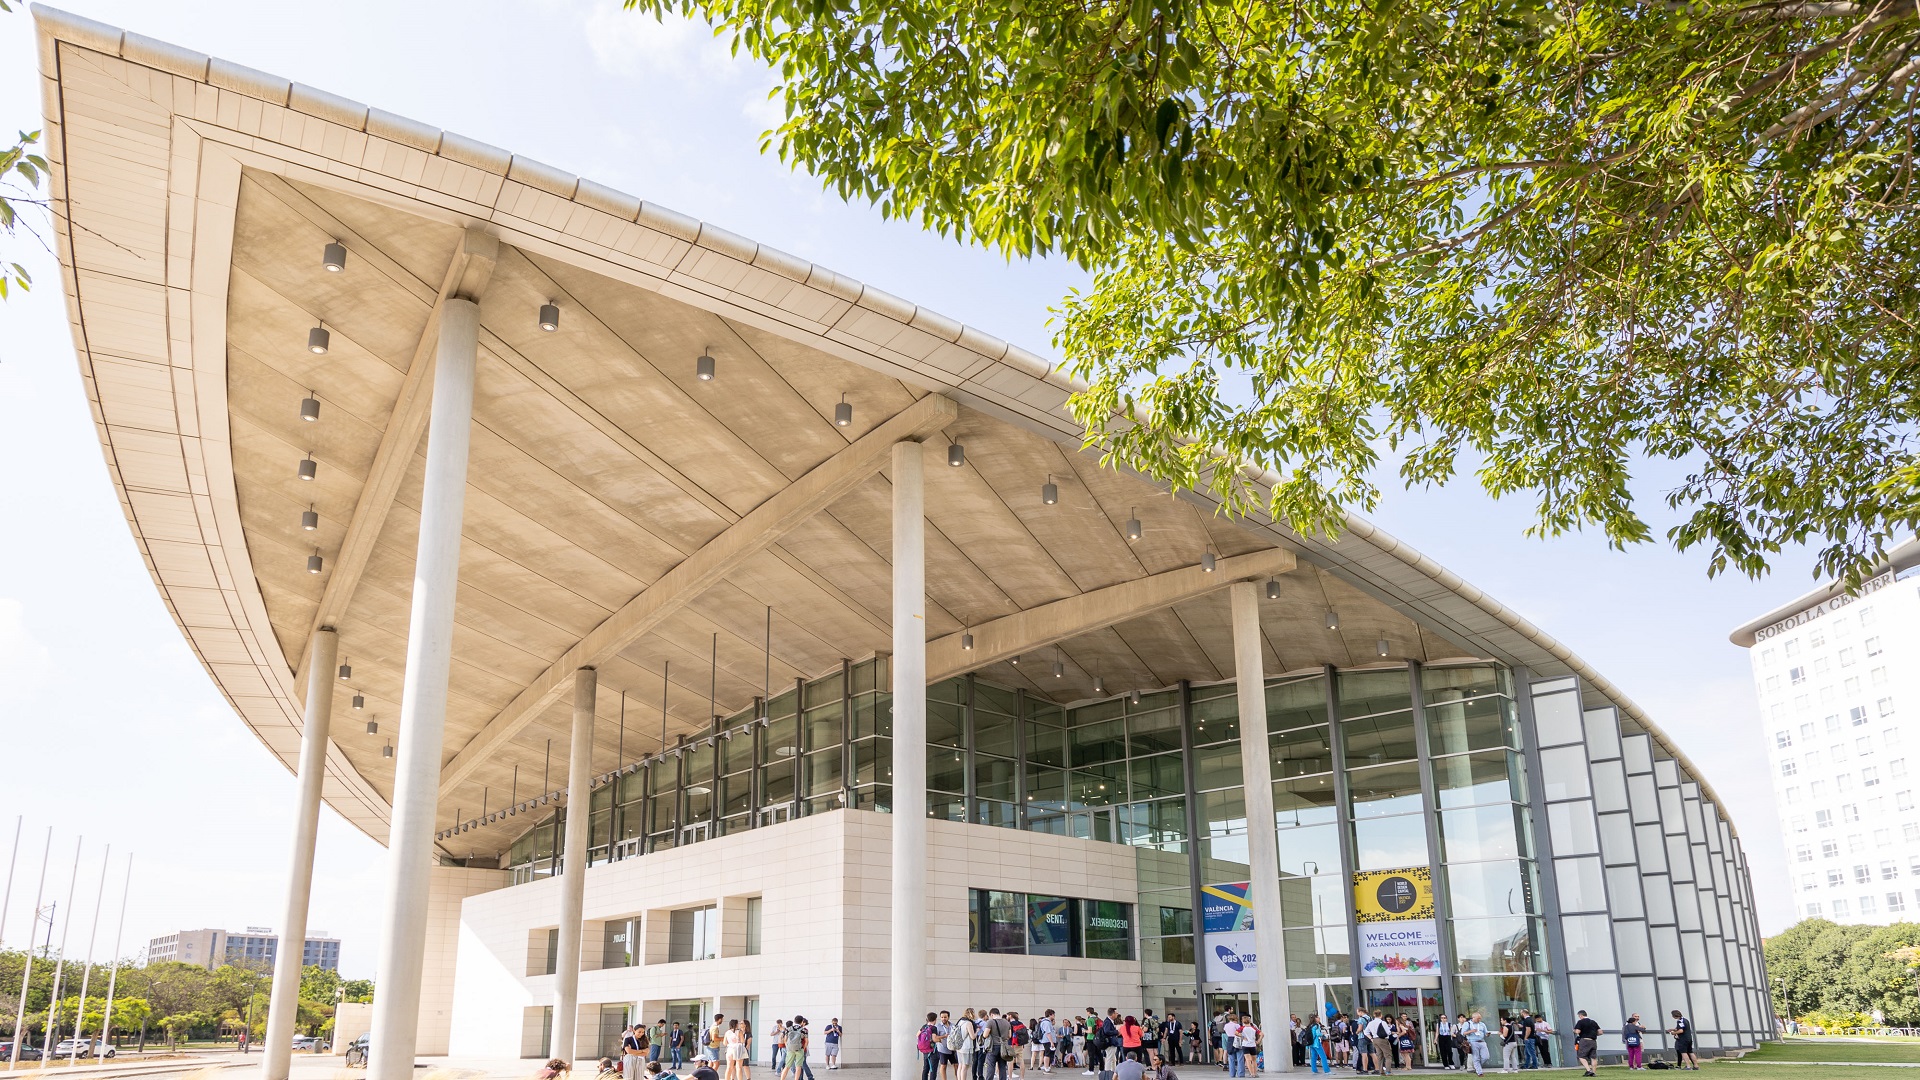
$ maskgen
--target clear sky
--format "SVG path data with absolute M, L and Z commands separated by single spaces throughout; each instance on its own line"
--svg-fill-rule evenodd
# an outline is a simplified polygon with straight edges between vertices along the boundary
M 27 834 L 7 916 L 0 927 L 10 945 L 22 938 L 46 827 L 56 827 L 49 897 L 65 897 L 76 832 L 86 837 L 78 910 L 88 915 L 104 842 L 137 855 L 124 953 L 176 928 L 267 926 L 279 920 L 293 792 L 291 778 L 231 713 L 169 619 L 135 550 L 109 483 L 77 374 L 54 260 L 29 240 L 9 245 L 38 281 L 33 292 L 0 305 L 0 769 L 0 858 L 5 858 L 17 813 L 27 815 Z M 1048 308 L 1082 278 L 1061 264 L 1008 263 L 843 202 L 759 151 L 760 134 L 779 120 L 768 75 L 691 25 L 661 24 L 622 12 L 617 0 L 472 0 L 466 3 L 71 0 L 76 13 L 299 81 L 543 160 L 818 262 L 1040 352 L 1049 353 Z M 1651 545 L 1616 553 L 1596 536 L 1530 540 L 1528 499 L 1489 500 L 1469 481 L 1438 491 L 1390 491 L 1376 521 L 1530 618 L 1602 670 L 1676 739 L 1728 803 L 1755 870 L 1764 933 L 1792 922 L 1792 906 L 1746 655 L 1726 640 L 1728 629 L 1811 588 L 1808 558 L 1795 552 L 1767 580 L 1707 579 L 1702 558 Z M 385 850 L 325 811 L 310 928 L 341 936 L 343 971 L 372 976 Z M 38 127 L 40 104 L 30 20 L 0 14 L 0 129 Z M 1647 475 L 1639 493 L 1660 526 L 1659 498 L 1672 476 Z

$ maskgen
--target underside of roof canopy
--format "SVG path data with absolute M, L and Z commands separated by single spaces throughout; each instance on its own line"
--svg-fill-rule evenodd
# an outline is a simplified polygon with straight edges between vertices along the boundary
M 1527 622 L 1359 519 L 1338 543 L 1216 515 L 1209 502 L 1099 465 L 1062 406 L 1073 385 L 1032 354 L 800 259 L 489 146 L 154 40 L 37 6 L 56 229 L 75 341 L 108 461 L 136 540 L 175 619 L 237 711 L 283 763 L 297 760 L 305 656 L 317 628 L 335 626 L 349 675 L 337 697 L 325 799 L 377 840 L 385 838 L 394 762 L 381 754 L 399 720 L 436 313 L 456 293 L 479 300 L 481 332 L 439 817 L 537 790 L 569 728 L 562 678 L 585 662 L 601 673 L 595 761 L 609 769 L 793 683 L 889 648 L 891 527 L 886 445 L 921 438 L 926 452 L 928 628 L 935 677 L 971 669 L 1061 702 L 1089 697 L 1096 675 L 1112 690 L 1232 677 L 1226 580 L 1277 576 L 1280 596 L 1261 605 L 1269 672 L 1384 662 L 1475 656 L 1584 677 L 1593 704 L 1615 704 L 1675 751 L 1621 694 Z M 1008 661 L 1022 649 L 1048 663 L 1046 678 Z M 346 247 L 344 271 L 321 265 L 329 241 Z M 557 330 L 541 330 L 535 312 L 550 302 L 561 312 Z M 984 649 L 962 658 L 955 642 L 974 630 Z M 323 356 L 306 348 L 314 326 L 330 336 Z M 717 378 L 695 378 L 701 354 L 715 357 Z M 308 395 L 321 403 L 317 422 L 301 419 Z

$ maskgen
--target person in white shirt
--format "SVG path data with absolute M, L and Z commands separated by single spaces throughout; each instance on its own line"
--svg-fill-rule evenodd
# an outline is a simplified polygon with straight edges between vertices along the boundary
M 1258 1070 L 1258 1062 L 1261 1033 L 1260 1029 L 1254 1025 L 1250 1016 L 1242 1015 L 1236 1034 L 1236 1042 L 1239 1054 L 1241 1077 L 1249 1076 Z
M 1375 1075 L 1388 1075 L 1388 1064 L 1391 1059 L 1391 1045 L 1393 1037 L 1393 1028 L 1386 1020 L 1381 1010 L 1376 1009 L 1364 1029 L 1364 1034 L 1371 1046 Z
M 1238 1039 L 1240 1024 L 1236 1016 L 1229 1013 L 1221 1027 L 1221 1038 L 1225 1054 L 1229 1077 L 1244 1077 L 1244 1063 L 1241 1057 Z

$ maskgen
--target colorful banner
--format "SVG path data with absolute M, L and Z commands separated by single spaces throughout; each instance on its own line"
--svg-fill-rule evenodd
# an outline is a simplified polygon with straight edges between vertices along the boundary
M 1202 890 L 1202 947 L 1204 952 L 1206 980 L 1216 983 L 1257 981 L 1257 958 L 1248 882 L 1205 885 Z
M 1359 972 L 1362 976 L 1431 975 L 1439 972 L 1439 942 L 1436 922 L 1429 918 L 1416 920 L 1396 919 L 1361 923 L 1358 928 L 1360 941 Z
M 1431 869 L 1426 866 L 1391 870 L 1356 872 L 1353 876 L 1354 906 L 1357 921 L 1363 924 L 1384 921 L 1433 920 L 1435 916 L 1433 902 Z

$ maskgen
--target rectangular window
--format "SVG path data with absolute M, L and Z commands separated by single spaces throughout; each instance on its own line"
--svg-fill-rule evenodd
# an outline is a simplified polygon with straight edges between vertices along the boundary
M 1823 829 L 1832 827 L 1833 824 L 1831 811 L 1825 810 L 1816 810 L 1814 817 L 1815 827 Z
M 1084 901 L 1081 906 L 1083 913 L 1083 938 L 1087 957 L 1096 959 L 1119 960 L 1133 960 L 1133 946 L 1132 905 L 1110 901 Z
M 607 920 L 604 925 L 602 968 L 618 968 L 634 966 L 638 962 L 635 946 L 641 922 L 639 918 Z
M 763 897 L 749 897 L 746 904 L 746 938 L 745 951 L 746 955 L 760 955 L 763 950 Z
M 1798 770 L 1797 763 L 1789 761 L 1781 763 L 1780 772 L 1783 777 L 1790 777 L 1796 775 Z
M 1848 803 L 1840 806 L 1842 820 L 1847 823 L 1856 823 L 1860 820 L 1858 807 L 1856 804 Z
M 1829 887 L 1839 887 L 1845 885 L 1845 876 L 1843 871 L 1835 869 L 1827 871 L 1826 878 Z
M 1790 820 L 1790 827 L 1793 832 L 1803 832 L 1807 830 L 1807 818 L 1803 815 L 1794 815 Z
M 1796 849 L 1796 860 L 1800 862 L 1810 862 L 1814 860 L 1814 856 L 1813 851 L 1810 845 L 1799 845 Z
M 1882 880 L 1890 880 L 1897 879 L 1899 875 L 1899 869 L 1897 863 L 1891 860 L 1883 860 L 1880 865 L 1880 875 Z
M 1084 955 L 1079 935 L 1080 921 L 1077 901 L 1070 898 L 1043 896 L 1028 896 L 1026 904 L 1026 928 L 1027 952 L 1031 955 L 1070 957 Z
M 1809 741 L 1815 736 L 1816 732 L 1815 726 L 1811 723 L 1804 723 L 1800 725 L 1800 734 L 1802 738 Z M 1833 717 L 1829 717 L 1828 727 L 1830 731 L 1837 730 L 1837 718 Z
M 1881 639 L 1877 636 L 1865 638 L 1863 645 L 1867 656 L 1876 656 L 1881 654 L 1882 650 Z
M 1772 666 L 1776 661 L 1776 652 L 1773 648 L 1762 649 L 1761 656 L 1761 661 L 1763 666 Z
M 1874 751 L 1873 743 L 1870 737 L 1862 737 L 1856 740 L 1856 752 L 1861 756 L 1870 756 Z
M 717 907 L 710 905 L 702 907 L 670 911 L 669 925 L 668 962 L 681 962 L 710 959 L 718 955 L 719 923 Z
M 1894 713 L 1894 703 L 1892 697 L 1882 697 L 1877 700 L 1877 708 L 1879 717 L 1887 717 Z
M 1809 873 L 1801 875 L 1799 879 L 1801 891 L 1813 891 L 1817 886 L 1817 882 L 1814 874 Z
M 1913 795 L 1911 790 L 1896 792 L 1896 808 L 1902 811 L 1912 810 L 1914 806 Z
M 1888 670 L 1883 666 L 1871 669 L 1869 676 L 1870 685 L 1877 686 L 1883 686 L 1887 684 L 1889 680 Z
M 977 889 L 972 891 L 971 916 L 971 952 L 1020 954 L 1026 952 L 1025 895 L 1020 893 Z
M 1770 693 L 1778 691 L 1781 687 L 1781 677 L 1777 675 L 1767 676 L 1765 683 L 1765 690 Z
M 1849 853 L 1857 854 L 1865 851 L 1865 846 L 1864 837 L 1859 834 L 1850 834 L 1847 839 Z
M 1867 787 L 1877 786 L 1879 783 L 1877 768 L 1872 766 L 1862 767 L 1861 774 L 1861 787 Z
M 1795 666 L 1790 668 L 1788 674 L 1789 680 L 1792 684 L 1797 685 L 1804 683 L 1807 677 L 1806 668 L 1803 666 Z
M 1859 909 L 1861 917 L 1868 917 L 1875 914 L 1877 906 L 1875 898 L 1871 896 L 1863 896 L 1858 899 L 1859 905 Z
M 1791 639 L 1784 643 L 1783 650 L 1784 654 L 1788 659 L 1797 656 L 1800 650 L 1800 643 L 1798 639 Z
M 1889 913 L 1899 913 L 1905 910 L 1904 894 L 1900 892 L 1890 892 L 1885 895 L 1886 909 Z
M 1908 822 L 1903 824 L 1903 840 L 1907 842 L 1920 842 L 1920 823 Z
M 1863 606 L 1859 612 L 1859 621 L 1862 626 L 1868 626 L 1874 623 L 1876 614 L 1876 610 L 1870 606 Z
M 1845 667 L 1851 666 L 1856 662 L 1855 651 L 1851 648 L 1844 648 L 1839 650 L 1838 657 L 1840 666 Z
M 1855 706 L 1849 709 L 1849 714 L 1852 724 L 1857 726 L 1864 724 L 1868 721 L 1867 709 L 1863 706 Z
M 1827 673 L 1830 667 L 1827 658 L 1814 658 L 1812 665 L 1814 675 L 1823 675 Z
M 1812 918 L 1821 917 L 1822 913 L 1822 904 L 1818 902 L 1811 902 L 1805 905 L 1805 912 L 1807 917 Z
M 1775 733 L 1776 746 L 1779 748 L 1786 748 L 1793 746 L 1793 741 L 1791 733 L 1785 730 L 1780 730 Z
M 1860 884 L 1864 884 L 1870 882 L 1872 878 L 1871 868 L 1867 865 L 1863 864 L 1858 864 L 1853 867 L 1853 875 L 1855 883 Z
M 1888 766 L 1890 778 L 1898 779 L 1904 778 L 1907 775 L 1905 763 L 1903 758 L 1897 758 L 1889 761 Z
M 1809 794 L 1812 799 L 1821 799 L 1825 797 L 1827 793 L 1825 780 L 1814 780 L 1809 785 Z
M 1836 792 L 1843 793 L 1853 790 L 1853 778 L 1851 773 L 1843 773 L 1836 777 L 1835 782 L 1836 788 Z
M 1785 789 L 1785 801 L 1789 804 L 1795 804 L 1799 801 L 1801 790 L 1798 786 L 1790 786 Z

